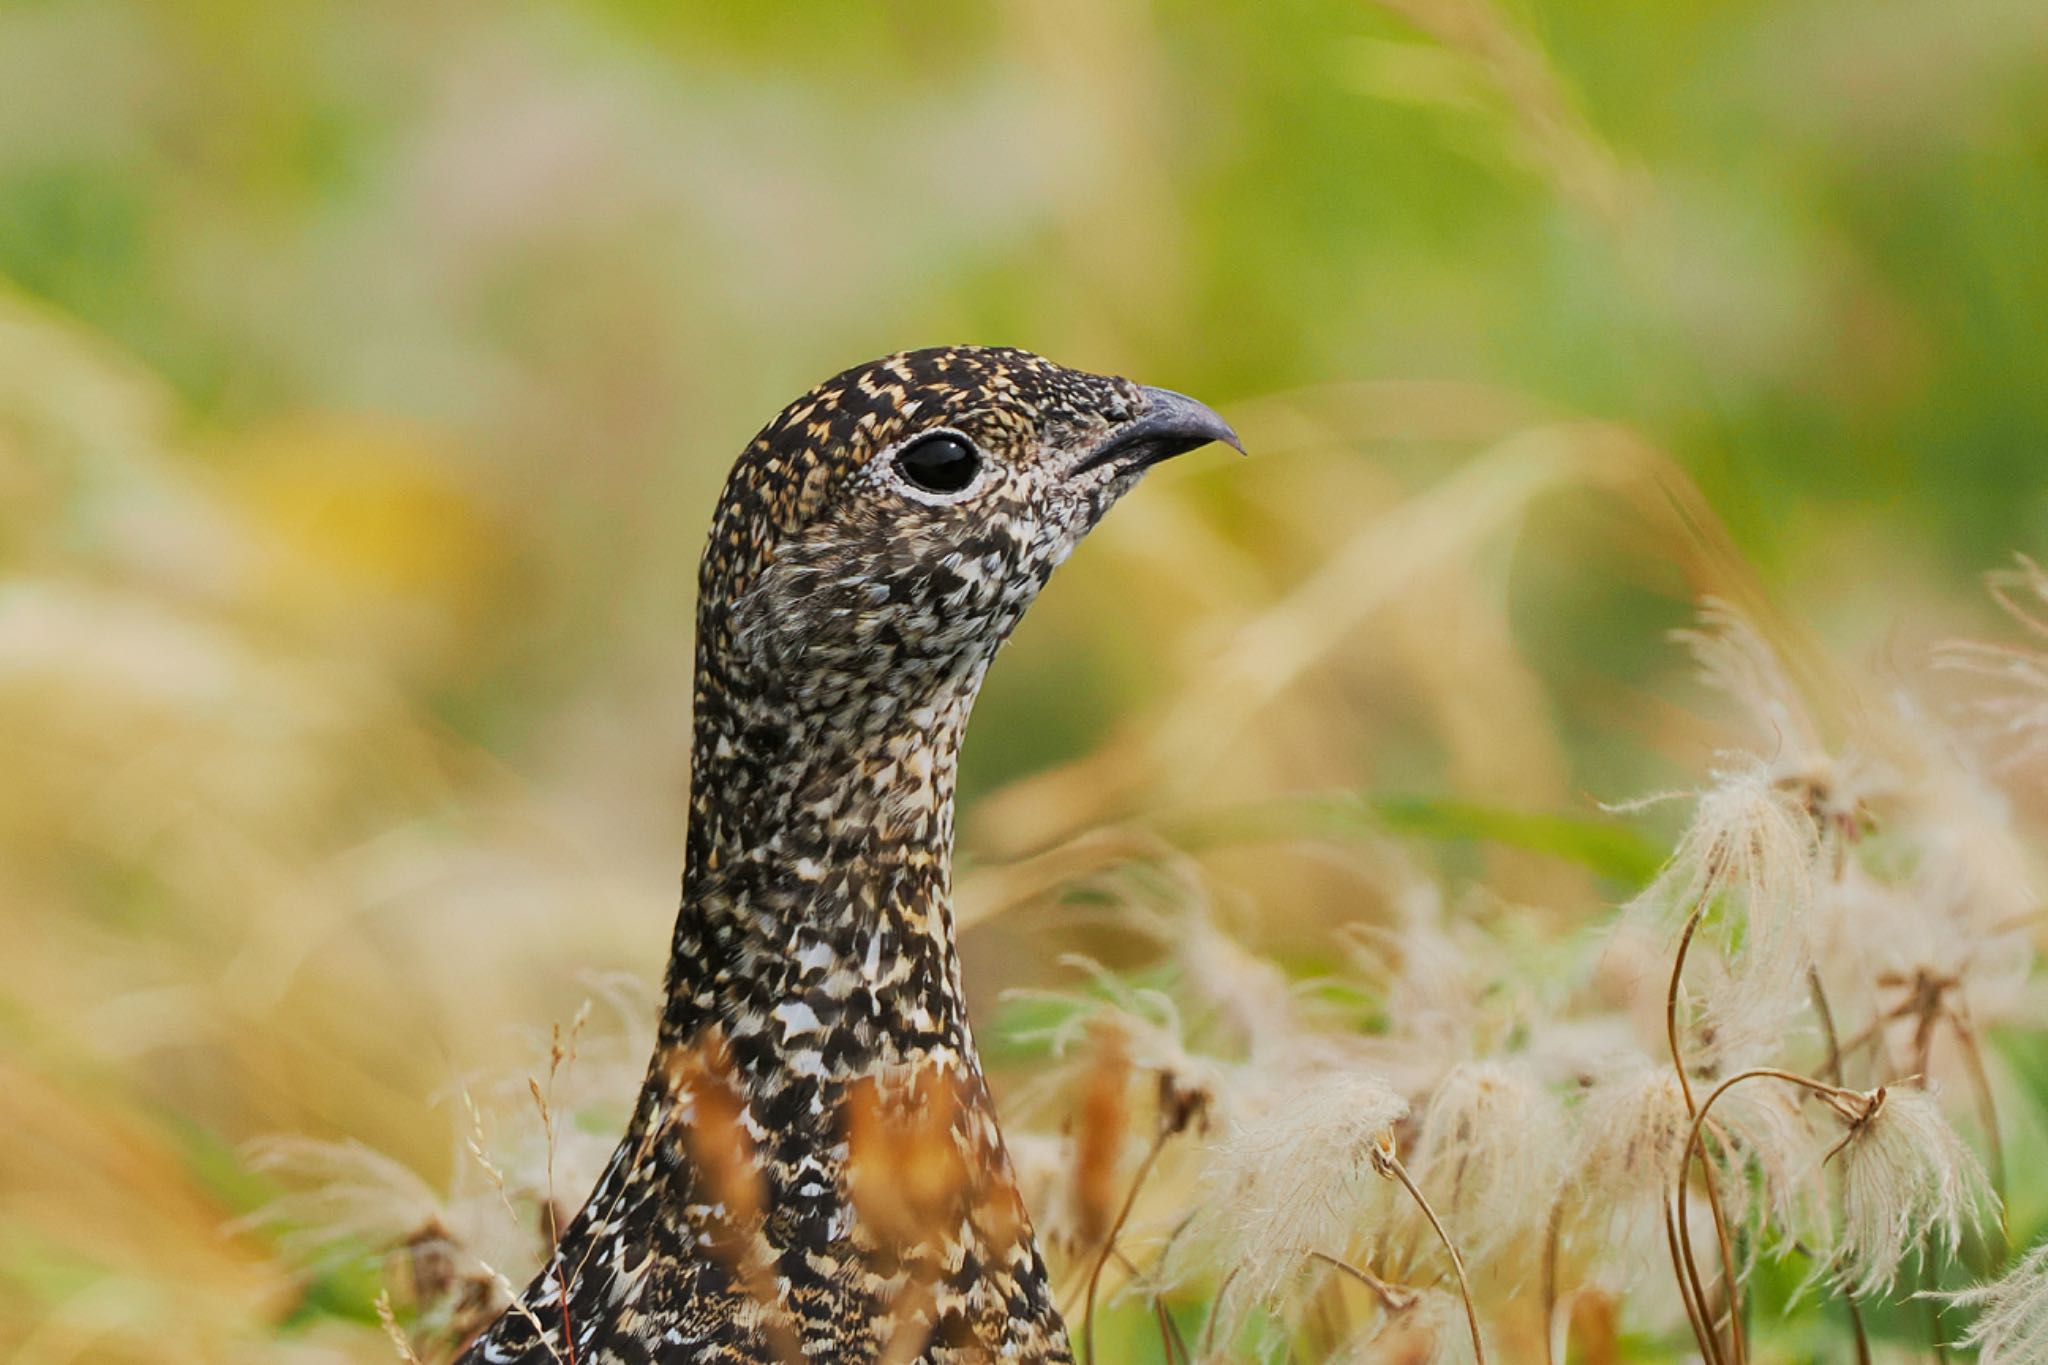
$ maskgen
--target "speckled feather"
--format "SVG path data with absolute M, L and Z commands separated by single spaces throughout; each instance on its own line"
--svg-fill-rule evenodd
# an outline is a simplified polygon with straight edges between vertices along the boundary
M 741 454 L 716 512 L 700 575 L 688 857 L 655 1056 L 628 1130 L 582 1210 L 517 1305 L 468 1348 L 465 1362 L 869 1362 L 1068 1361 L 1071 1353 L 1015 1184 L 966 1020 L 949 906 L 955 760 L 968 713 L 989 661 L 1053 570 L 1150 462 L 1212 439 L 1231 439 L 1218 418 L 1187 399 L 1005 349 L 942 348 L 896 355 L 840 374 L 789 406 Z M 906 1243 L 880 1227 L 855 1188 L 848 1105 L 864 1084 L 898 1115 L 925 1105 L 976 1186 L 958 1209 Z M 976 481 L 957 494 L 932 494 L 909 481 L 893 457 L 906 442 L 937 427 L 967 438 L 982 455 Z M 707 1114 L 725 1104 L 750 1185 L 736 1194 L 702 1141 Z M 934 1083 L 951 1102 L 933 1110 Z

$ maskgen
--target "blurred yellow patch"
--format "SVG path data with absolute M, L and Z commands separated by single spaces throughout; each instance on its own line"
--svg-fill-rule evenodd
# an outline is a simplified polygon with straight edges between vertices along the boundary
M 435 432 L 386 420 L 303 418 L 257 431 L 236 442 L 225 470 L 228 492 L 242 508 L 270 554 L 264 595 L 279 606 L 355 615 L 427 608 L 452 627 L 468 624 L 504 590 L 510 565 L 505 529 L 456 472 L 463 456 Z

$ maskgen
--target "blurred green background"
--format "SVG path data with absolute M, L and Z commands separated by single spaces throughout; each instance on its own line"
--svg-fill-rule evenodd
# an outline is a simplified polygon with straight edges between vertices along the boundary
M 2048 540 L 2048 11 L 2038 0 L 1475 0 L 781 4 L 3 1 L 0 17 L 0 915 L 12 966 L 0 988 L 10 1132 L 0 1143 L 0 1339 L 32 1359 L 220 1359 L 293 1347 L 381 1358 L 374 1330 L 308 1327 L 299 1272 L 267 1243 L 217 1233 L 262 1192 L 234 1152 L 268 1131 L 356 1136 L 430 1170 L 450 1162 L 437 1085 L 512 1054 L 508 1033 L 573 1011 L 580 968 L 656 974 L 680 855 L 694 561 L 717 484 L 752 431 L 813 381 L 879 352 L 944 342 L 1005 343 L 1198 394 L 1241 421 L 1254 461 L 1207 456 L 1152 480 L 1060 578 L 994 674 L 968 748 L 964 856 L 984 867 L 1134 813 L 1329 790 L 1579 816 L 1713 750 L 1714 731 L 1651 699 L 1685 672 L 1663 637 L 1700 591 L 1774 598 L 1840 647 L 1885 659 L 1915 639 L 1988 619 L 1976 575 Z M 1271 943 L 1303 945 L 1358 907 L 1309 862 L 1235 887 Z M 1445 864 L 1568 920 L 1612 900 L 1613 883 L 1460 841 Z M 1058 951 L 1030 917 L 990 917 L 966 942 L 978 1007 Z M 1219 657 L 1262 677 L 1218 720 Z

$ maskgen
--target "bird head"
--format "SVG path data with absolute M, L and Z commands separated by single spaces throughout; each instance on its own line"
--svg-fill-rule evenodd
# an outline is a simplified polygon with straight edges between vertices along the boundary
M 702 564 L 699 633 L 707 664 L 811 717 L 852 706 L 911 712 L 934 703 L 970 697 L 989 659 L 1058 564 L 1149 467 L 1215 440 L 1243 449 L 1229 426 L 1208 407 L 1174 392 L 1065 368 L 1014 348 L 949 347 L 901 353 L 846 371 L 797 400 L 761 432 L 738 460 L 721 499 Z

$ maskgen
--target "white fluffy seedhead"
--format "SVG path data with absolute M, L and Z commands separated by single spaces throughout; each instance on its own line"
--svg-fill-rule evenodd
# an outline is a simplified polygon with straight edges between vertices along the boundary
M 1828 1225 L 1828 1190 L 1817 1163 L 1836 1134 L 1813 1122 L 1801 1101 L 1801 1091 L 1763 1079 L 1730 1087 L 1713 1105 L 1708 1127 L 1718 1170 L 1724 1173 L 1716 1185 L 1729 1218 L 1753 1229 L 1742 1242 L 1750 1260 L 1784 1250 L 1801 1241 L 1824 1243 Z
M 1690 1119 L 1678 1079 L 1673 1070 L 1644 1063 L 1598 1081 L 1576 1109 L 1578 1137 L 1571 1160 L 1569 1195 L 1577 1220 L 1592 1224 L 1608 1242 L 1626 1242 L 1657 1214 L 1673 1179 Z
M 1710 597 L 1701 602 L 1698 628 L 1673 632 L 1695 657 L 1702 681 L 1731 699 L 1747 714 L 1752 734 L 1750 745 L 1775 784 L 1802 803 L 1825 836 L 1850 836 L 1864 823 L 1870 802 L 1881 798 L 1892 784 L 1888 772 L 1867 754 L 1830 742 L 1821 718 L 1856 709 L 1847 693 L 1826 694 L 1835 680 L 1811 673 L 1798 686 L 1784 656 L 1752 619 L 1726 601 Z
M 1409 1167 L 1453 1240 L 1472 1267 L 1540 1243 L 1564 1176 L 1570 1144 L 1569 1129 L 1562 1105 L 1525 1064 L 1494 1059 L 1453 1066 L 1428 1100 Z
M 1365 1232 L 1383 1222 L 1392 1186 L 1375 1168 L 1374 1152 L 1392 1152 L 1395 1126 L 1408 1112 L 1407 1102 L 1373 1076 L 1323 1070 L 1274 1079 L 1257 1111 L 1236 1121 L 1209 1150 L 1201 1205 L 1177 1250 L 1189 1266 L 1214 1265 L 1229 1279 L 1218 1304 L 1226 1342 L 1254 1306 L 1284 1312 L 1290 1287 L 1309 1277 L 1322 1277 L 1311 1253 L 1346 1257 Z
M 1761 1019 L 1775 1027 L 1802 1009 L 1811 957 L 1810 932 L 1818 878 L 1819 830 L 1797 794 L 1778 783 L 1763 764 L 1750 761 L 1713 773 L 1714 783 L 1697 796 L 1693 818 L 1663 870 L 1627 907 L 1625 920 L 1655 920 L 1674 934 L 1696 912 L 1705 913 L 1700 939 L 1718 944 L 1728 965 L 1728 977 L 1701 1023 L 1708 1035 L 1753 1032 Z
M 1457 1294 L 1437 1289 L 1414 1290 L 1401 1307 L 1383 1309 L 1369 1326 L 1331 1358 L 1329 1365 L 1461 1365 L 1474 1363 L 1470 1332 Z
M 457 1221 L 444 1198 L 408 1166 L 354 1141 L 326 1142 L 304 1139 L 271 1139 L 255 1145 L 248 1154 L 250 1166 L 276 1180 L 287 1189 L 257 1212 L 251 1222 L 281 1230 L 281 1240 L 311 1253 L 314 1265 L 331 1264 L 335 1259 L 359 1253 L 364 1246 L 376 1248 L 400 1244 L 423 1228 L 449 1227 Z
M 1978 1350 L 1978 1365 L 2028 1365 L 2048 1359 L 2048 1242 L 2035 1247 L 2004 1277 L 1955 1294 L 1942 1296 L 1950 1303 L 1975 1310 L 1975 1318 L 1957 1345 Z
M 1451 1066 L 1492 1048 L 1494 1035 L 1508 1031 L 1499 1013 L 1499 986 L 1513 978 L 1500 945 L 1471 923 L 1448 912 L 1438 887 L 1418 885 L 1402 901 L 1394 925 L 1359 923 L 1347 926 L 1343 934 L 1348 956 L 1361 981 L 1379 998 L 1398 1032 L 1377 1042 L 1375 1066 L 1411 1094 L 1433 1089 Z
M 1730 603 L 1712 596 L 1701 601 L 1698 628 L 1675 631 L 1671 637 L 1687 646 L 1694 657 L 1702 680 L 1737 703 L 1748 715 L 1761 741 L 1772 746 L 1776 756 L 1772 766 L 1782 772 L 1822 768 L 1829 762 L 1819 727 L 1799 690 L 1792 683 L 1781 658 L 1750 619 Z
M 2032 646 L 1962 640 L 1945 646 L 1936 656 L 1937 666 L 1975 675 L 1988 683 L 1986 694 L 1975 699 L 1971 706 L 1977 725 L 2002 766 L 2010 768 L 2033 764 L 2048 754 L 2048 647 L 2048 572 L 2022 555 L 2014 568 L 1990 576 L 1987 583 L 1995 600 L 2032 639 Z
M 1981 1164 L 1945 1119 L 1933 1095 L 1916 1087 L 1882 1090 L 1868 1117 L 1854 1127 L 1837 1156 L 1843 1167 L 1842 1221 L 1835 1247 L 1832 1272 L 1847 1288 L 1863 1296 L 1889 1291 L 1907 1264 L 1918 1264 L 1929 1245 L 1952 1257 L 1968 1231 L 1976 1229 L 1996 1203 Z

